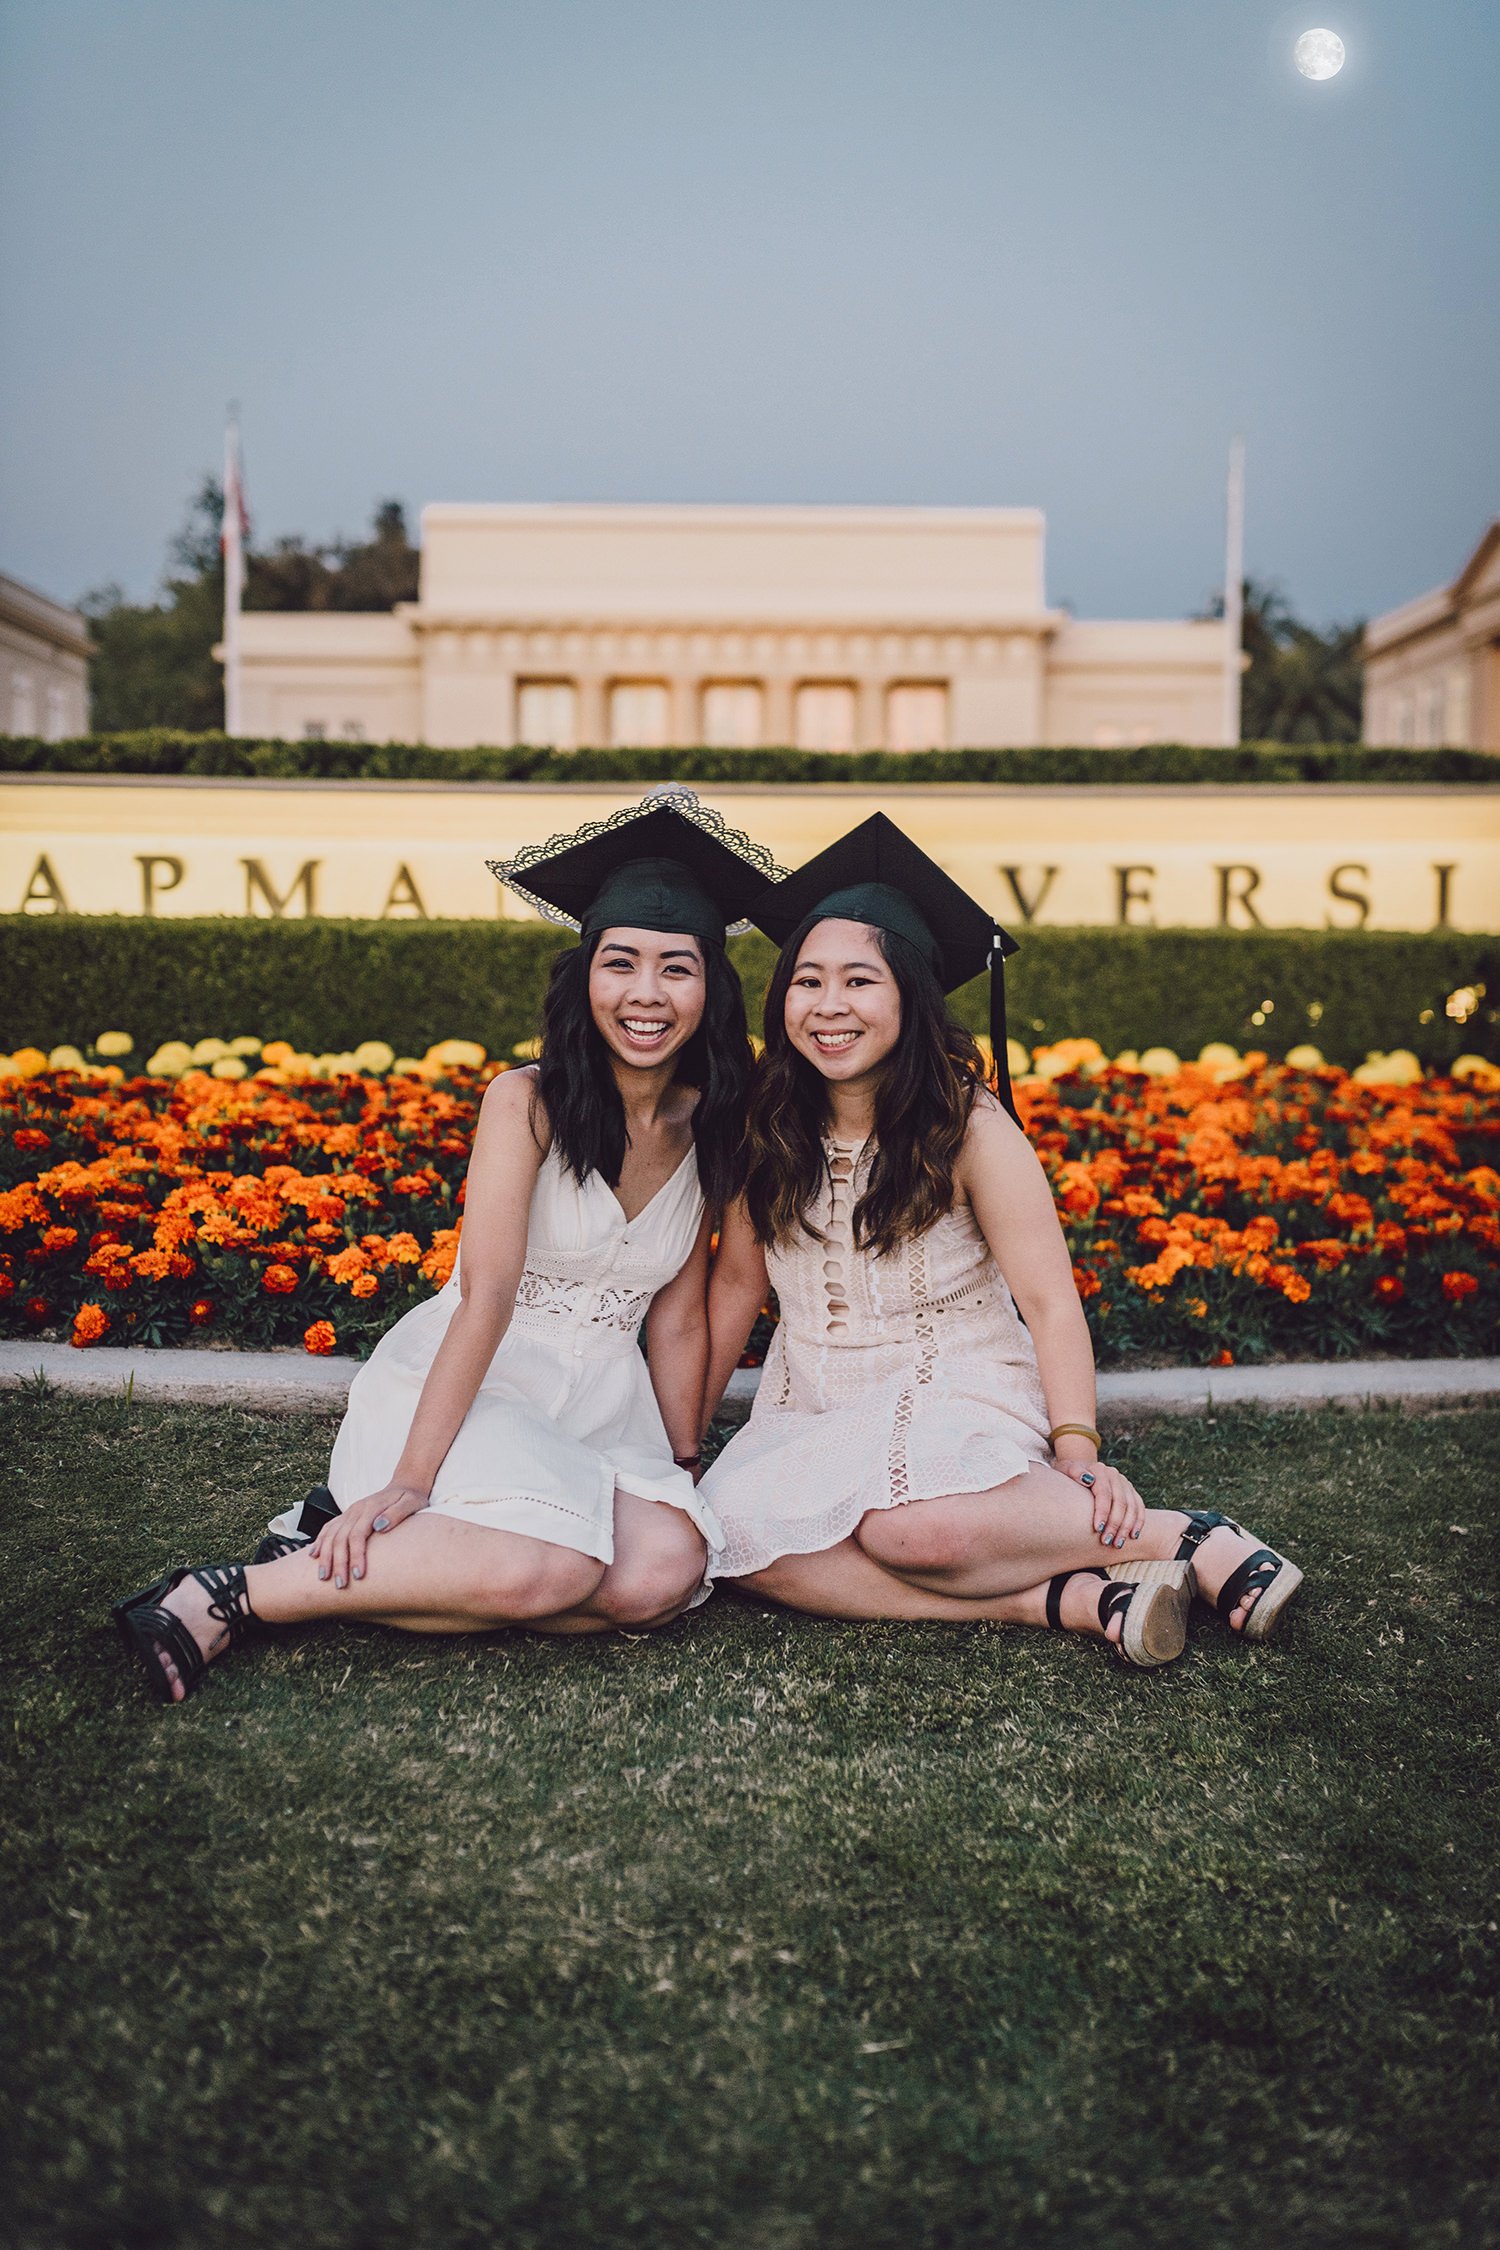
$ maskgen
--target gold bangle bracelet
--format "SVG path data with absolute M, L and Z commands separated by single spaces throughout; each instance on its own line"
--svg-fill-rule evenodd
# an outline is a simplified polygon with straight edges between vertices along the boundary
M 1063 1423 L 1049 1431 L 1049 1444 L 1055 1450 L 1056 1441 L 1060 1436 L 1068 1434 L 1081 1436 L 1091 1441 L 1097 1451 L 1102 1450 L 1102 1441 L 1097 1430 L 1088 1425 L 1077 1423 Z

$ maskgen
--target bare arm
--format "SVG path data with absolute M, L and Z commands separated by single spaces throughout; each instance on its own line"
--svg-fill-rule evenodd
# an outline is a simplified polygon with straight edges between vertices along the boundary
M 705 1211 L 692 1251 L 677 1275 L 656 1295 L 647 1313 L 646 1330 L 651 1380 L 674 1457 L 694 1457 L 699 1449 L 699 1411 L 707 1368 L 708 1342 L 706 1299 L 712 1216 Z
M 1045 1171 L 1020 1128 L 996 1103 L 986 1101 L 976 1106 L 957 1171 L 980 1227 L 1032 1337 L 1052 1428 L 1066 1422 L 1096 1426 L 1096 1390 L 1092 1342 L 1072 1274 L 1071 1261 Z M 1119 1472 L 1098 1466 L 1098 1449 L 1087 1436 L 1061 1435 L 1054 1450 L 1058 1467 L 1077 1479 L 1086 1474 L 1098 1484 L 1097 1525 L 1110 1545 L 1139 1530 L 1143 1509 L 1134 1489 Z
M 485 1094 L 468 1169 L 460 1273 L 460 1300 L 429 1368 L 402 1453 L 388 1486 L 356 1503 L 323 1530 L 314 1546 L 322 1576 L 333 1575 L 336 1586 L 363 1575 L 364 1546 L 371 1530 L 389 1530 L 426 1505 L 441 1465 L 466 1417 L 511 1317 L 524 1263 L 531 1198 L 545 1150 L 532 1127 L 533 1073 L 516 1071 L 495 1079 Z
M 764 1250 L 757 1241 L 742 1198 L 737 1198 L 725 1214 L 708 1290 L 709 1353 L 707 1382 L 702 1404 L 701 1427 L 706 1428 L 720 1404 L 730 1376 L 742 1356 L 759 1311 L 765 1301 L 769 1284 Z

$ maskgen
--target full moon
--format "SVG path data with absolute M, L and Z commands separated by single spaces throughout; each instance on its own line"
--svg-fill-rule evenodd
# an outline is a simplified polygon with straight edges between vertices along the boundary
M 1342 68 L 1347 56 L 1343 40 L 1334 32 L 1325 28 L 1315 28 L 1305 32 L 1296 40 L 1294 58 L 1298 71 L 1310 80 L 1319 81 L 1330 79 Z

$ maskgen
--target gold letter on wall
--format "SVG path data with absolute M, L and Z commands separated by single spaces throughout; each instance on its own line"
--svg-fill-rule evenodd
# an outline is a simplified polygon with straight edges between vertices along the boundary
M 1136 887 L 1134 880 L 1138 875 L 1154 879 L 1156 871 L 1152 866 L 1133 865 L 1118 867 L 1114 870 L 1117 882 L 1117 920 L 1121 926 L 1154 927 L 1154 918 L 1148 914 L 1143 922 L 1132 922 L 1131 909 L 1134 904 L 1149 908 L 1152 902 L 1149 890 Z
M 426 909 L 408 866 L 403 862 L 398 865 L 381 918 L 390 918 L 403 913 L 409 913 L 415 918 L 428 918 Z
M 1330 897 L 1335 900 L 1353 905 L 1358 910 L 1356 918 L 1351 924 L 1335 924 L 1330 917 L 1325 917 L 1325 926 L 1363 929 L 1368 921 L 1371 903 L 1365 893 L 1341 884 L 1340 878 L 1349 874 L 1357 874 L 1369 881 L 1369 867 L 1359 863 L 1344 863 L 1331 871 L 1328 885 Z
M 184 862 L 174 855 L 158 854 L 137 854 L 137 859 L 142 875 L 142 914 L 149 915 L 156 913 L 156 897 L 179 886 L 185 874 Z M 166 870 L 166 880 L 159 880 L 156 870 Z
M 1041 880 L 1033 896 L 1028 900 L 1022 886 L 1023 868 L 1006 866 L 1000 869 L 1011 889 L 1018 915 L 1024 925 L 1030 926 L 1043 905 L 1059 871 L 1056 866 L 1047 866 L 1042 871 Z
M 60 913 L 68 911 L 67 902 L 48 857 L 44 854 L 38 857 L 21 902 L 20 912 Z
M 1259 870 L 1247 864 L 1239 863 L 1217 867 L 1219 886 L 1218 923 L 1220 927 L 1231 927 L 1230 910 L 1235 904 L 1244 909 L 1245 921 L 1239 927 L 1264 927 L 1261 919 L 1252 902 L 1254 892 L 1258 889 L 1262 878 Z M 1237 886 L 1233 879 L 1238 876 L 1245 879 Z
M 258 891 L 273 918 L 283 918 L 296 892 L 301 889 L 303 916 L 315 916 L 314 879 L 322 860 L 310 860 L 304 863 L 283 894 L 277 894 L 261 860 L 246 858 L 241 863 L 246 871 L 246 914 L 257 913 L 256 896 Z
M 1441 864 L 1433 862 L 1433 872 L 1437 879 L 1437 897 L 1434 929 L 1445 929 L 1450 927 L 1450 911 L 1451 879 L 1456 870 L 1456 863 Z

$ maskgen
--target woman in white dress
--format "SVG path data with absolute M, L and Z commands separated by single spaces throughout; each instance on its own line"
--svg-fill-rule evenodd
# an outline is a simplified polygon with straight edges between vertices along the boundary
M 710 1568 L 794 1608 L 836 1618 L 1002 1619 L 1093 1632 L 1143 1668 L 1180 1654 L 1193 1591 L 1211 1599 L 1235 1631 L 1264 1638 L 1302 1575 L 1219 1513 L 1146 1509 L 1128 1478 L 1100 1461 L 1091 1345 L 1047 1180 L 1014 1115 L 1004 1063 L 1003 1006 L 991 1013 L 1001 1098 L 986 1091 L 977 1043 L 949 1017 L 943 997 L 1007 948 L 991 920 L 883 815 L 876 815 L 757 902 L 757 922 L 784 943 L 767 995 L 765 1052 L 751 1094 L 745 1187 L 726 1216 L 710 1290 L 711 1371 L 705 1406 L 716 1406 L 770 1283 L 782 1314 L 748 1424 L 727 1446 L 701 1486 L 724 1529 Z
M 251 1626 L 346 1616 L 436 1634 L 515 1624 L 564 1635 L 660 1625 L 700 1598 L 718 1524 L 695 1490 L 707 1340 L 704 1301 L 711 1219 L 734 1188 L 750 1059 L 740 985 L 723 947 L 727 927 L 777 871 L 769 860 L 681 791 L 494 867 L 522 895 L 582 930 L 583 944 L 559 957 L 548 989 L 539 1069 L 503 1073 L 486 1090 L 468 1173 L 461 1254 L 449 1285 L 391 1329 L 355 1378 L 331 1462 L 325 1522 L 310 1541 L 284 1518 L 255 1562 L 173 1572 L 114 1609 L 153 1693 L 180 1701 Z M 650 1371 L 637 1345 L 644 1320 Z

